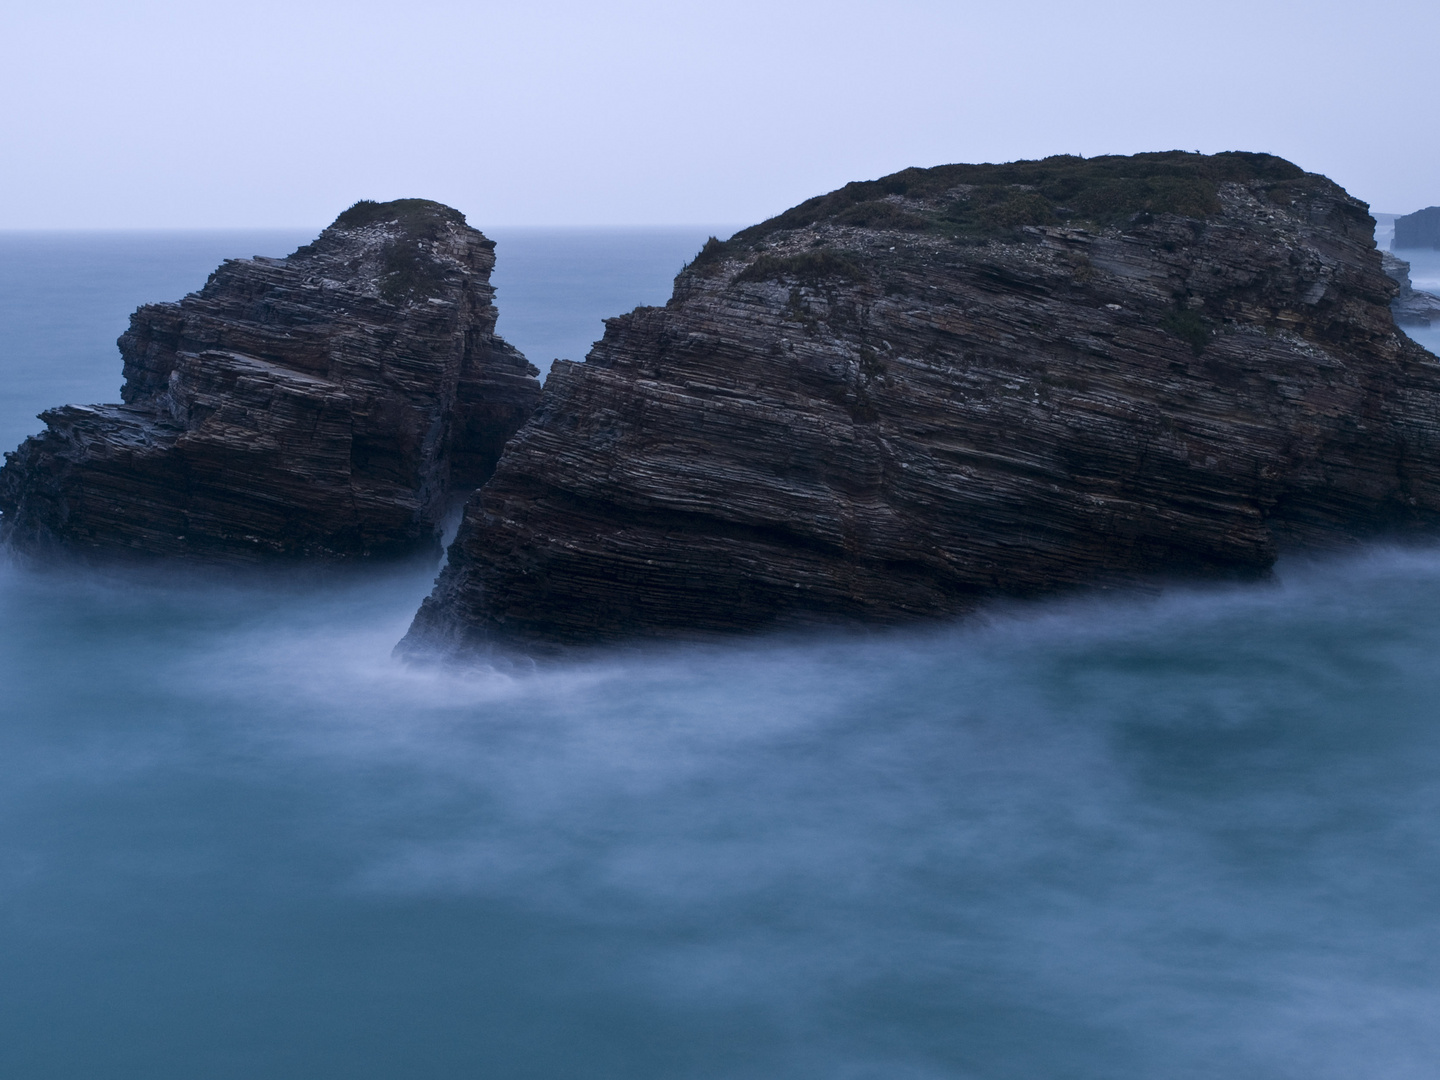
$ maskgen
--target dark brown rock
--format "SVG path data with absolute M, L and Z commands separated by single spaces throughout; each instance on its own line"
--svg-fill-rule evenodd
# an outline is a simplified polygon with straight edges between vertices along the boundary
M 287 257 L 229 260 L 198 291 L 180 301 L 140 307 L 119 344 L 124 363 L 123 405 L 67 406 L 44 413 L 47 431 L 26 441 L 0 471 L 0 535 L 27 551 L 193 556 L 242 561 L 279 556 L 350 558 L 435 549 L 447 509 L 489 478 L 504 442 L 528 417 L 540 395 L 537 371 L 496 334 L 490 282 L 495 246 L 451 208 L 419 199 L 385 204 L 359 202 L 310 244 Z
M 1326 179 L 1269 156 L 1171 154 L 913 170 L 839 190 L 705 249 L 678 277 L 671 302 L 613 319 L 584 364 L 556 363 L 537 414 L 510 444 L 492 480 L 471 499 L 444 573 L 402 645 L 409 652 L 733 631 L 816 621 L 891 622 L 967 611 L 982 599 L 1165 574 L 1262 575 L 1282 548 L 1440 521 L 1440 362 L 1396 330 L 1388 305 L 1397 288 L 1382 272 L 1367 208 Z

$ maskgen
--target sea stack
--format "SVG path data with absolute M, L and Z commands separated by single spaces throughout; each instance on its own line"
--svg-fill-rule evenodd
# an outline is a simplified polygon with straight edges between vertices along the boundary
M 1396 218 L 1394 225 L 1394 237 L 1392 243 L 1392 250 L 1418 249 L 1440 249 L 1440 206 L 1433 206 Z
M 535 417 L 510 443 L 493 478 L 470 500 L 447 566 L 401 647 L 412 654 L 693 635 L 812 623 L 886 623 L 966 612 L 985 598 L 1173 575 L 1263 575 L 1281 549 L 1440 523 L 1440 362 L 1397 330 L 1388 305 L 1398 289 L 1382 270 L 1367 207 L 1330 181 L 1270 155 L 1173 153 L 910 169 L 876 181 L 850 184 L 705 248 L 678 276 L 670 302 L 612 319 L 585 363 L 556 363 Z
M 229 259 L 194 295 L 137 309 L 119 342 L 124 374 L 121 404 L 60 407 L 41 415 L 48 428 L 8 455 L 0 477 L 0 536 L 17 549 L 39 553 L 171 556 L 242 562 L 290 557 L 346 559 L 436 550 L 446 511 L 490 476 L 505 440 L 528 418 L 541 392 L 535 367 L 494 333 L 493 244 L 451 208 L 424 199 L 356 203 L 315 239 L 286 258 Z

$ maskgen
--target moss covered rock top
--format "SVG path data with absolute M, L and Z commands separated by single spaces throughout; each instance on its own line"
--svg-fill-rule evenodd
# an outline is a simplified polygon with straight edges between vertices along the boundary
M 473 257 L 466 252 L 474 245 L 492 251 L 495 244 L 467 224 L 463 212 L 433 200 L 408 198 L 384 202 L 362 199 L 343 211 L 315 241 L 299 248 L 290 258 L 302 260 L 338 258 L 349 264 L 357 258 L 373 264 L 371 275 L 381 296 L 394 303 L 417 302 L 438 295 L 447 280 Z M 482 258 L 487 273 L 494 259 Z
M 1122 225 L 1140 215 L 1172 214 L 1201 219 L 1220 212 L 1219 186 L 1228 182 L 1259 182 L 1281 199 L 1312 182 L 1330 183 L 1281 158 L 1266 154 L 1234 152 L 1211 155 L 1172 151 L 1134 155 L 1087 158 L 1065 155 L 1001 164 L 959 164 L 907 169 L 872 181 L 852 182 L 835 191 L 808 200 L 772 218 L 737 233 L 732 241 L 747 245 L 777 232 L 825 223 L 873 229 L 939 233 L 978 239 L 1007 235 L 1019 227 L 1073 223 L 1104 227 Z
M 381 202 L 365 199 L 359 200 L 335 219 L 334 227 L 354 229 L 380 223 L 395 223 L 410 231 L 427 231 L 443 224 L 466 225 L 466 219 L 462 212 L 439 202 L 415 197 Z

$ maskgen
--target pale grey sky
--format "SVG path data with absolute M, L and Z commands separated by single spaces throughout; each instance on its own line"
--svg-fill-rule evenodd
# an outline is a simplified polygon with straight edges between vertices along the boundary
M 704 4 L 631 3 L 247 0 L 243 3 L 64 0 L 0 0 L 0 228 L 233 227 L 324 224 L 357 198 L 432 197 L 458 206 L 478 225 L 643 224 L 755 221 L 838 185 L 916 165 L 1165 149 L 1270 150 L 1332 177 L 1379 210 L 1401 212 L 1440 202 L 1440 138 L 1434 130 L 1440 6 L 1435 0 L 1154 2 L 745 0 Z

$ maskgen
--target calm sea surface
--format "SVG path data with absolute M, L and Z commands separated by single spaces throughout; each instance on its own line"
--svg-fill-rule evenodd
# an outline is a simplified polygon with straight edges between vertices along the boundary
M 610 653 L 567 664 L 450 674 L 407 669 L 388 656 L 433 575 L 433 567 L 319 577 L 33 572 L 0 563 L 0 1077 L 28 1080 L 442 1080 L 454 1078 L 824 1080 L 1431 1080 L 1440 1040 L 1440 546 L 1283 565 L 1277 583 L 992 610 L 972 622 L 905 633 L 738 641 L 728 646 Z M 181 296 L 226 255 L 285 254 L 307 235 L 255 234 L 0 236 L 0 443 L 15 445 L 47 404 L 115 399 L 120 377 L 113 341 L 136 303 Z M 582 356 L 604 316 L 667 296 L 671 276 L 706 237 L 705 231 L 497 232 L 500 330 L 537 362 Z

